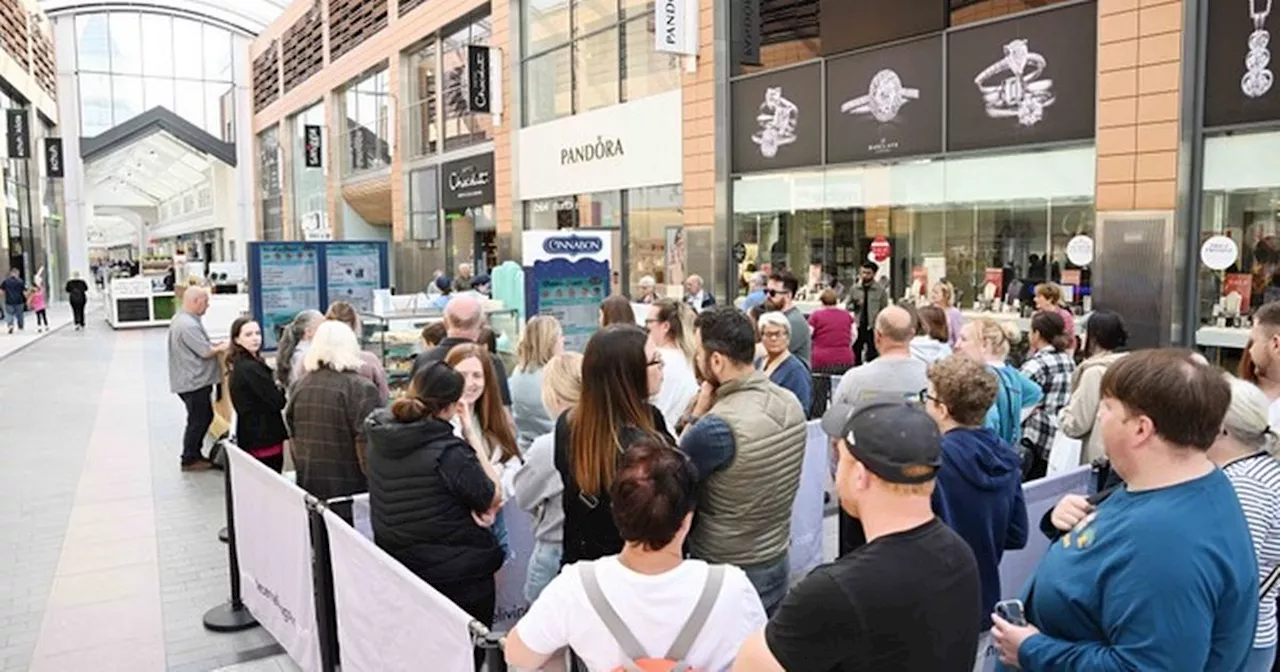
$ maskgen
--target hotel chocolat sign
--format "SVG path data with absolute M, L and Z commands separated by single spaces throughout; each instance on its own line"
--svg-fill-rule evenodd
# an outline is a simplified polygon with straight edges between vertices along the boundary
M 489 48 L 484 46 L 471 45 L 467 47 L 468 70 L 468 111 L 482 113 L 491 113 L 490 57 Z
M 31 157 L 29 122 L 29 111 L 25 109 L 7 109 L 6 113 L 7 129 L 7 142 L 8 158 L 15 159 L 25 159 Z
M 829 55 L 940 31 L 948 27 L 950 10 L 947 2 L 940 0 L 820 0 L 820 46 L 822 55 Z
M 63 178 L 65 169 L 64 166 L 63 145 L 62 138 L 58 137 L 46 137 L 44 140 L 44 148 L 46 172 L 46 176 L 50 178 Z
M 455 210 L 493 203 L 495 198 L 494 191 L 494 158 L 491 152 L 443 164 L 441 171 L 442 193 L 442 207 L 446 210 Z
M 1091 2 L 1026 15 L 952 32 L 947 39 L 948 124 L 948 149 L 954 151 L 1028 144 L 1089 139 L 1095 135 L 1096 49 L 1080 47 L 1096 43 L 1097 3 Z
M 1204 4 L 1207 10 L 1207 25 L 1204 124 L 1209 127 L 1253 123 L 1280 119 L 1280 86 L 1275 85 L 1276 65 L 1272 63 L 1270 46 L 1273 36 L 1280 37 L 1280 21 L 1271 0 L 1240 0 L 1225 2 L 1217 0 Z
M 883 48 L 830 59 L 826 69 L 827 163 L 837 163 L 942 152 L 943 42 L 939 35 Z
M 817 165 L 821 160 L 821 72 L 818 62 L 807 65 L 773 71 L 733 82 L 731 90 L 732 116 L 732 171 L 737 173 Z
M 306 168 L 318 168 L 322 167 L 323 159 L 323 138 L 322 127 L 319 125 L 304 125 L 304 164 Z

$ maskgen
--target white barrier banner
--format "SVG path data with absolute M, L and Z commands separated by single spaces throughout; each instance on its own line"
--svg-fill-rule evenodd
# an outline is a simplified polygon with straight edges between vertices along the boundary
M 306 672 L 319 671 L 321 665 L 313 582 L 311 543 L 305 492 L 237 447 L 231 446 L 227 450 L 231 470 L 236 541 L 243 601 L 256 619 L 281 645 L 296 664 Z
M 343 672 L 418 672 L 422 670 L 461 671 L 473 669 L 473 648 L 468 627 L 472 618 L 459 607 L 416 576 L 337 515 L 327 510 L 323 514 L 328 533 L 334 588 L 340 663 Z
M 821 428 L 819 420 L 808 422 L 804 459 L 800 480 L 793 506 L 791 521 L 791 541 L 789 551 L 790 574 L 793 581 L 805 576 L 823 561 L 823 538 L 824 496 L 827 479 L 829 456 L 829 439 Z

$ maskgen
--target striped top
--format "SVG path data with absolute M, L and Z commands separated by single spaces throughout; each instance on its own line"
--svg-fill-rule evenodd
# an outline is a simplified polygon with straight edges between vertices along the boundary
M 1261 582 L 1280 561 L 1280 462 L 1265 453 L 1261 452 L 1238 459 L 1223 466 L 1223 470 L 1231 482 L 1241 502 L 1255 549 Z M 1277 614 L 1275 590 L 1260 601 L 1259 618 L 1253 647 L 1264 648 L 1277 644 Z

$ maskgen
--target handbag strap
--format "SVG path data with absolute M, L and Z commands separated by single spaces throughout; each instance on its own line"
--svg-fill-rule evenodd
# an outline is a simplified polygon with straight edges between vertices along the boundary
M 1280 579 L 1280 564 L 1274 566 L 1267 576 L 1260 585 L 1259 595 L 1260 601 L 1266 597 L 1276 586 Z
M 623 652 L 631 660 L 623 669 L 632 670 L 636 660 L 648 657 L 643 647 L 610 604 L 600 587 L 593 562 L 583 562 L 578 564 L 580 577 L 589 602 Z M 719 565 L 708 565 L 708 572 L 702 591 L 690 615 L 682 627 L 666 656 L 668 660 L 683 661 L 703 628 L 718 598 L 724 578 L 724 567 Z

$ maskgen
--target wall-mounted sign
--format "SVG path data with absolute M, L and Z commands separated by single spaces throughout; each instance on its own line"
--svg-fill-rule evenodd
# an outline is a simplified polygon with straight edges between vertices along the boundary
M 682 99 L 680 91 L 676 90 L 521 129 L 519 133 L 518 180 L 521 201 L 575 194 L 675 184 L 683 182 L 683 160 Z
M 821 159 L 821 72 L 818 62 L 802 66 L 773 71 L 733 82 L 731 89 L 732 119 L 732 172 L 745 172 L 786 168 L 818 164 Z
M 323 164 L 323 131 L 321 125 L 304 125 L 304 164 L 306 168 L 320 168 Z
M 1229 237 L 1220 235 L 1210 237 L 1203 242 L 1200 252 L 1201 261 L 1209 268 L 1216 271 L 1224 270 L 1235 264 L 1239 256 L 1239 248 L 1235 241 Z
M 1206 2 L 1207 23 L 1204 124 L 1209 127 L 1250 123 L 1280 119 L 1280 87 L 1275 86 L 1275 73 L 1269 49 L 1270 40 L 1280 26 L 1270 0 L 1254 0 L 1250 2 Z
M 826 69 L 827 163 L 839 163 L 881 158 L 937 153 L 942 151 L 942 106 L 943 100 L 942 37 L 936 36 L 900 44 L 888 48 L 865 51 L 829 60 Z
M 467 99 L 469 112 L 491 113 L 491 95 L 490 50 L 487 46 L 469 45 L 467 51 L 468 94 Z
M 762 65 L 761 52 L 762 26 L 760 8 L 760 0 L 732 0 L 730 5 L 731 47 L 736 64 L 757 66 Z
M 1078 235 L 1069 240 L 1066 250 L 1068 261 L 1074 265 L 1083 267 L 1091 264 L 1094 257 L 1094 243 L 1091 237 L 1083 235 Z M 1064 279 L 1064 284 L 1078 284 L 1076 283 L 1065 283 Z
M 29 110 L 25 109 L 6 109 L 7 157 L 13 159 L 25 159 L 31 157 L 29 119 Z
M 1095 136 L 1096 49 L 1080 47 L 1096 43 L 1097 21 L 1097 2 L 1089 2 L 1047 11 L 1032 13 L 952 32 L 947 39 L 948 123 L 948 149 L 953 151 L 1026 144 L 1089 139 Z
M 820 48 L 823 56 L 943 30 L 949 25 L 950 12 L 947 2 L 935 0 L 820 0 Z
M 446 163 L 441 166 L 441 196 L 442 205 L 445 210 L 456 210 L 493 203 L 495 198 L 494 183 L 494 154 L 490 152 Z
M 572 258 L 583 255 L 596 255 L 601 253 L 603 249 L 603 239 L 595 235 L 581 236 L 576 233 L 546 237 L 542 242 L 543 251 L 550 255 L 563 256 Z
M 46 176 L 50 178 L 63 178 L 65 173 L 62 137 L 46 137 L 44 140 L 44 151 L 46 171 Z
M 697 0 L 657 0 L 655 8 L 655 41 L 654 48 L 656 52 L 689 55 L 697 55 L 698 27 L 697 23 L 698 9 Z

